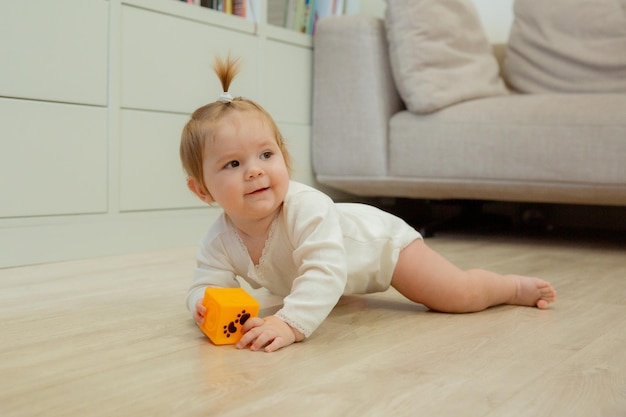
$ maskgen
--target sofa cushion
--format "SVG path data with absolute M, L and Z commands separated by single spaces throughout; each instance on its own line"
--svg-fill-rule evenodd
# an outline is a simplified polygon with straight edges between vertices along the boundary
M 559 184 L 572 186 L 575 193 L 577 185 L 624 187 L 626 175 L 626 145 L 626 95 L 622 94 L 516 94 L 471 101 L 452 106 L 430 115 L 417 115 L 407 111 L 397 113 L 390 119 L 390 176 L 444 180 L 455 182 L 503 182 L 529 184 Z M 573 195 L 569 200 L 576 201 Z
M 559 92 L 576 93 L 599 93 L 626 92 L 626 0 L 516 0 L 514 4 L 514 18 L 504 63 L 504 73 L 509 85 L 520 92 L 531 93 Z
M 499 75 L 499 68 L 485 35 L 475 8 L 469 0 L 389 0 L 387 4 L 385 19 L 391 65 L 396 86 L 408 109 L 416 113 L 429 113 L 459 102 L 471 99 L 508 94 L 504 84 Z

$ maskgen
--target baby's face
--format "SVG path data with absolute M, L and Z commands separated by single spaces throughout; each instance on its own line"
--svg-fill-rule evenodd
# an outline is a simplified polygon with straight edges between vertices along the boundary
M 217 125 L 213 139 L 205 145 L 203 162 L 204 180 L 211 197 L 218 203 L 235 223 L 239 220 L 243 221 L 260 220 L 276 214 L 282 205 L 289 186 L 289 172 L 272 130 L 261 114 L 254 112 L 244 112 L 234 111 L 227 114 Z

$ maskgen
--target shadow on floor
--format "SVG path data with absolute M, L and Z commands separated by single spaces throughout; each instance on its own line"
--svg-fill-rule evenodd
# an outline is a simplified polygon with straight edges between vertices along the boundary
M 415 228 L 426 238 L 447 234 L 469 234 L 477 236 L 528 238 L 547 240 L 563 243 L 568 242 L 575 245 L 591 241 L 606 245 L 610 248 L 620 247 L 626 249 L 626 207 L 515 203 L 479 201 L 440 201 L 401 199 L 382 199 L 367 202 L 402 218 Z

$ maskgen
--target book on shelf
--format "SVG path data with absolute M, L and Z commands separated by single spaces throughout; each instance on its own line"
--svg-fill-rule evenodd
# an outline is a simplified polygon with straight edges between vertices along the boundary
M 252 21 L 258 22 L 260 9 L 262 0 L 200 0 L 200 6 L 219 11 L 228 14 L 234 15 L 245 18 Z
M 267 0 L 267 23 L 276 26 L 281 26 L 299 32 L 314 35 L 316 25 L 319 19 L 333 15 L 340 15 L 344 13 L 346 0 Z M 261 0 L 176 0 L 208 8 L 228 14 L 239 16 L 258 23 L 262 5 L 266 3 Z
M 333 15 L 341 15 L 344 11 L 344 0 L 281 0 L 285 6 L 283 26 L 298 32 L 314 35 L 317 21 L 322 18 Z M 272 0 L 268 0 L 271 8 Z

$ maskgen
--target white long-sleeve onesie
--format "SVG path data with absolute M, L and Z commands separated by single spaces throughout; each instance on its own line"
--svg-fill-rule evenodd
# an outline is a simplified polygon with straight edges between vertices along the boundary
M 325 194 L 308 186 L 291 181 L 282 209 L 272 224 L 259 264 L 254 265 L 234 226 L 226 215 L 222 214 L 201 242 L 193 283 L 188 293 L 187 302 L 189 310 L 193 313 L 197 301 L 202 298 L 206 287 L 239 287 L 237 276 L 243 277 L 253 288 L 264 287 L 274 294 L 284 297 L 283 306 L 275 315 L 308 337 L 328 315 L 342 294 L 359 294 L 383 291 L 388 288 L 400 251 L 415 239 L 421 238 L 418 232 L 397 217 L 371 206 L 352 203 L 335 203 Z

